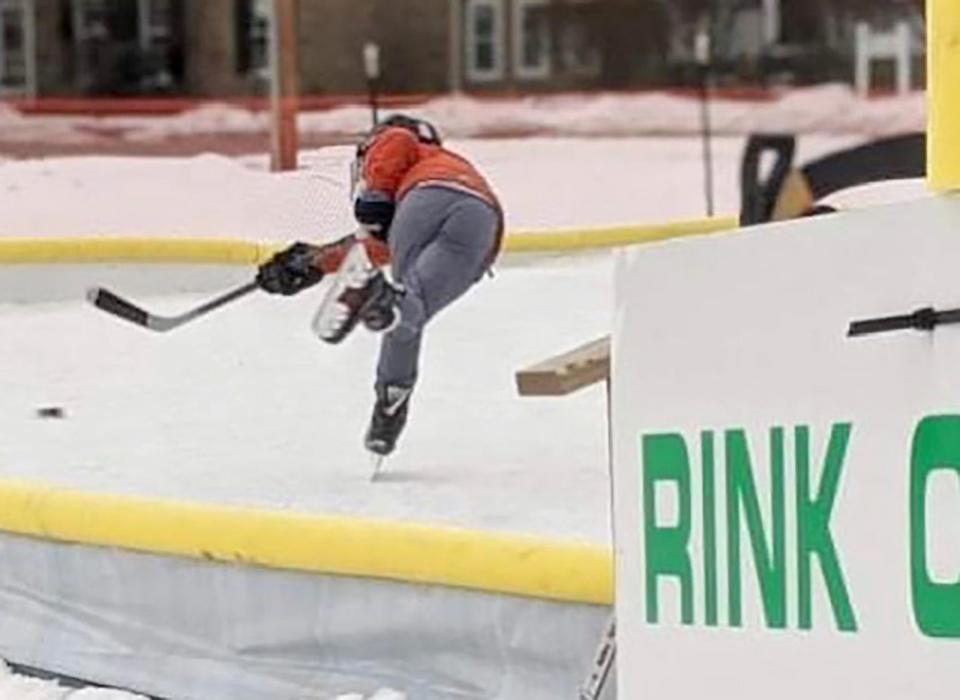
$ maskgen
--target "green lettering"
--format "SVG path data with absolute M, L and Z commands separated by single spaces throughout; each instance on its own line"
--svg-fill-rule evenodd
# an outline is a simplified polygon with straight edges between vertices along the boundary
M 928 480 L 932 473 L 939 470 L 949 471 L 960 477 L 960 416 L 932 416 L 923 419 L 915 430 L 912 447 L 910 486 L 910 527 L 912 600 L 914 617 L 918 626 L 926 636 L 941 638 L 960 638 L 960 581 L 945 583 L 935 582 L 929 572 L 927 557 L 927 525 L 926 520 Z
M 801 629 L 812 629 L 811 573 L 813 556 L 817 557 L 824 577 L 837 626 L 842 631 L 855 632 L 858 627 L 830 528 L 830 520 L 837 493 L 851 430 L 851 424 L 835 424 L 832 429 L 817 495 L 811 501 L 810 468 L 810 439 L 808 426 L 798 426 L 795 431 L 797 536 L 799 625 Z
M 771 432 L 771 446 L 772 552 L 767 546 L 745 433 L 742 429 L 726 431 L 727 488 L 728 588 L 729 619 L 731 626 L 742 626 L 742 609 L 740 535 L 741 505 L 743 509 L 767 624 L 773 628 L 784 628 L 786 624 L 786 577 L 783 433 L 782 428 L 773 428 Z
M 692 528 L 692 513 L 690 483 L 691 479 L 687 446 L 682 436 L 675 434 L 643 435 L 641 448 L 643 468 L 644 537 L 646 557 L 646 615 L 648 623 L 655 624 L 659 622 L 658 578 L 669 577 L 678 579 L 681 587 L 681 621 L 688 626 L 694 622 L 693 592 L 693 576 L 689 547 Z M 656 487 L 659 482 L 675 485 L 679 504 L 678 521 L 675 526 L 662 526 L 656 512 Z
M 714 432 L 705 430 L 701 435 L 701 446 L 703 493 L 702 509 L 704 526 L 703 537 L 703 544 L 705 603 L 705 618 L 707 626 L 718 626 L 717 570 L 715 481 L 714 452 Z

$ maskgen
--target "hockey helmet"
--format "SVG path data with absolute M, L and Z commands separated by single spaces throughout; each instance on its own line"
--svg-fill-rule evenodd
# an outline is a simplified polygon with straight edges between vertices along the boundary
M 437 129 L 427 121 L 402 114 L 394 114 L 381 121 L 369 131 L 363 140 L 358 146 L 357 155 L 362 156 L 376 137 L 385 130 L 391 128 L 402 128 L 412 133 L 420 143 L 438 146 L 442 145 L 442 140 Z
M 381 121 L 374 129 L 371 135 L 372 136 L 387 128 L 403 128 L 413 133 L 421 143 L 432 145 L 442 145 L 442 140 L 436 127 L 431 123 L 421 119 L 402 114 L 394 114 Z
M 428 145 L 442 146 L 442 139 L 436 127 L 428 121 L 398 113 L 390 116 L 377 123 L 357 146 L 356 156 L 351 166 L 351 197 L 353 197 L 360 186 L 360 174 L 362 170 L 363 159 L 369 147 L 378 134 L 389 128 L 403 128 L 414 134 L 420 143 Z

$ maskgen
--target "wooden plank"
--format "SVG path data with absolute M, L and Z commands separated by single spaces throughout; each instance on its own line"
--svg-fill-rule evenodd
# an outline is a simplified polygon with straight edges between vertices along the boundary
M 573 350 L 516 372 L 517 387 L 521 396 L 565 396 L 582 388 L 607 380 L 610 372 L 610 338 L 606 337 L 579 347 Z

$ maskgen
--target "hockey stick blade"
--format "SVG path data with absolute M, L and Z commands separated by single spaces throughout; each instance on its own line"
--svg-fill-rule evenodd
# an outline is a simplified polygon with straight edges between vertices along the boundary
M 156 332 L 165 332 L 171 330 L 202 316 L 224 305 L 256 291 L 260 286 L 254 280 L 182 314 L 174 316 L 162 316 L 150 313 L 107 289 L 100 287 L 90 289 L 87 294 L 88 300 L 96 307 L 106 312 L 140 326 Z
M 138 325 L 148 328 L 149 313 L 104 288 L 90 288 L 87 293 L 88 300 L 99 309 Z

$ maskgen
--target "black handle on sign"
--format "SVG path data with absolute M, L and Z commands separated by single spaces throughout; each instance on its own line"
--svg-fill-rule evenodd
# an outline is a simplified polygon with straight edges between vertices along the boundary
M 848 332 L 848 337 L 854 337 L 881 333 L 902 330 L 912 330 L 932 331 L 936 326 L 960 323 L 960 309 L 937 311 L 930 306 L 916 310 L 911 314 L 855 321 L 851 323 Z

